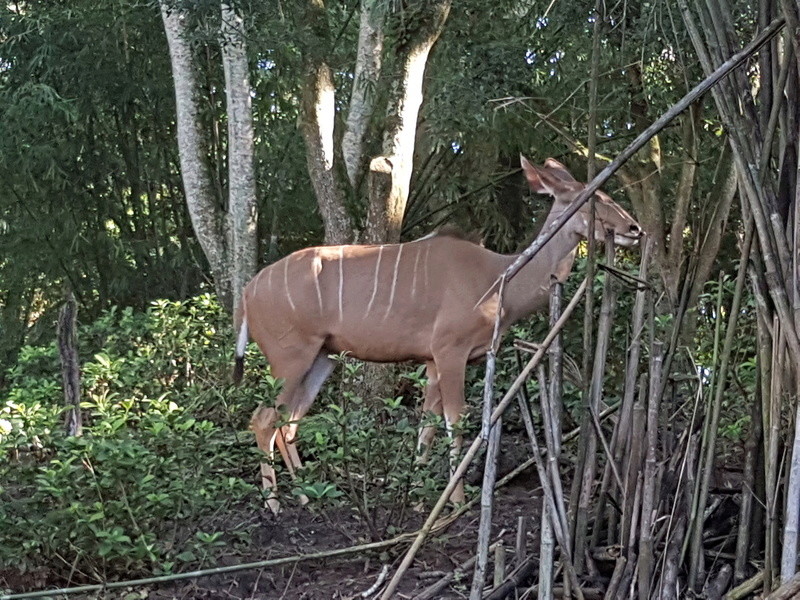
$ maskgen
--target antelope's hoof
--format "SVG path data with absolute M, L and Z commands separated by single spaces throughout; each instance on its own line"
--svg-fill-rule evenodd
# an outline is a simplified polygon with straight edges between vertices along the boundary
M 304 494 L 298 494 L 297 498 L 301 506 L 306 506 L 309 502 L 310 501 L 308 497 Z
M 280 513 L 280 503 L 277 498 L 270 498 L 265 501 L 266 507 L 270 509 L 272 513 L 276 516 Z
M 464 491 L 463 486 L 459 486 L 451 493 L 449 498 L 450 502 L 458 506 L 465 504 L 465 495 Z

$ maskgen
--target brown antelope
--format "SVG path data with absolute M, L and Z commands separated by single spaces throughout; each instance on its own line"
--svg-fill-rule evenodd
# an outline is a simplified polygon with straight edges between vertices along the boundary
M 245 287 L 240 308 L 235 378 L 241 377 L 247 340 L 252 337 L 270 362 L 273 376 L 285 379 L 274 409 L 260 405 L 250 422 L 260 448 L 272 458 L 276 443 L 292 477 L 301 463 L 295 444 L 298 423 L 307 412 L 334 365 L 328 354 L 345 352 L 361 360 L 377 362 L 424 361 L 428 378 L 423 409 L 443 417 L 452 442 L 451 454 L 455 462 L 463 441 L 453 427 L 463 417 L 465 364 L 486 354 L 491 341 L 498 300 L 498 278 L 517 256 L 498 254 L 467 240 L 449 235 L 433 234 L 411 242 L 389 245 L 313 247 L 298 251 L 261 270 Z M 579 241 L 592 234 L 601 242 L 610 229 L 617 245 L 634 246 L 643 233 L 636 221 L 607 195 L 597 191 L 594 225 L 589 225 L 589 204 L 583 206 L 506 287 L 500 324 L 504 330 L 518 320 L 547 306 L 552 275 L 563 282 L 570 273 Z M 521 156 L 522 168 L 533 192 L 553 196 L 554 202 L 544 227 L 562 213 L 583 188 L 559 161 L 548 159 L 542 167 L 533 165 Z M 262 484 L 271 494 L 268 505 L 277 512 L 275 471 L 269 463 L 262 463 Z M 432 426 L 420 430 L 419 443 L 426 455 L 435 433 Z M 451 500 L 463 502 L 463 484 L 458 485 Z M 284 425 L 279 427 L 279 407 L 285 408 Z

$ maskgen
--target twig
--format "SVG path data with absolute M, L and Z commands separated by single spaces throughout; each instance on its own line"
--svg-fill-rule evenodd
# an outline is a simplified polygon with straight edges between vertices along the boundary
M 367 598 L 371 596 L 377 592 L 383 584 L 388 577 L 389 565 L 385 564 L 381 570 L 377 579 L 371 587 L 360 594 L 361 598 Z

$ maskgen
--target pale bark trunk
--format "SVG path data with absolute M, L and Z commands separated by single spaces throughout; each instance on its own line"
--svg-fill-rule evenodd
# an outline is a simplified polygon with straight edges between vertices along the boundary
M 696 108 L 682 118 L 683 134 L 683 147 L 685 152 L 676 197 L 667 252 L 667 262 L 673 268 L 668 275 L 669 294 L 673 299 L 678 297 L 680 285 L 680 266 L 684 256 L 684 230 L 694 187 L 695 174 L 697 164 L 695 127 L 694 116 L 697 112 Z
M 257 264 L 257 218 L 256 187 L 254 167 L 254 138 L 250 80 L 244 33 L 244 23 L 231 4 L 223 2 L 221 6 L 222 17 L 221 32 L 222 60 L 225 74 L 228 126 L 229 209 L 232 247 L 230 255 L 231 269 L 230 273 L 234 308 L 238 305 L 240 296 L 245 285 L 255 273 Z
M 407 34 L 405 43 L 397 50 L 397 65 L 398 73 L 387 111 L 387 128 L 384 136 L 383 155 L 374 159 L 370 166 L 370 200 L 365 237 L 368 242 L 399 242 L 403 216 L 405 211 L 413 166 L 413 159 L 418 116 L 423 97 L 423 83 L 425 68 L 430 51 L 440 34 L 450 10 L 451 0 L 429 0 L 416 16 L 417 20 L 416 29 Z
M 224 307 L 231 309 L 232 305 L 231 289 L 228 266 L 226 226 L 223 212 L 215 195 L 208 163 L 206 137 L 201 123 L 198 96 L 199 84 L 190 46 L 187 40 L 187 12 L 177 7 L 172 7 L 162 0 L 160 7 L 169 48 L 175 90 L 177 135 L 181 170 L 187 205 L 194 231 L 208 261 L 218 296 Z
M 383 14 L 376 0 L 362 0 L 357 56 L 349 111 L 342 143 L 342 151 L 349 181 L 353 188 L 357 188 L 363 174 L 364 162 L 364 142 L 374 109 L 377 85 L 381 70 L 381 60 L 384 40 L 383 23 Z
M 326 59 L 329 42 L 327 19 L 323 0 L 310 0 L 302 17 L 306 22 L 309 34 L 305 44 L 305 72 L 302 96 L 302 131 L 306 146 L 307 165 L 323 222 L 326 244 L 348 244 L 353 238 L 353 225 L 344 203 L 344 196 L 335 171 L 334 133 L 335 115 L 335 86 L 331 69 Z

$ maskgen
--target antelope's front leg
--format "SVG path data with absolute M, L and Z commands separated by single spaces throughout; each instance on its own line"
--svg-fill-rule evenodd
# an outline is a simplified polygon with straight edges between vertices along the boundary
M 424 420 L 427 413 L 431 413 L 437 416 L 442 416 L 443 412 L 441 394 L 439 386 L 438 374 L 434 362 L 430 361 L 426 363 L 426 373 L 428 380 L 425 391 L 425 398 L 422 409 L 422 419 Z M 420 464 L 426 464 L 428 461 L 432 445 L 436 432 L 436 425 L 420 425 L 417 449 L 419 454 L 417 461 Z
M 466 358 L 446 354 L 435 358 L 439 377 L 439 385 L 446 428 L 451 440 L 450 463 L 451 479 L 460 461 L 460 456 L 463 443 L 463 437 L 459 426 L 464 413 L 464 381 L 466 366 Z M 464 503 L 465 497 L 463 479 L 460 479 L 450 496 L 450 500 L 457 504 Z

